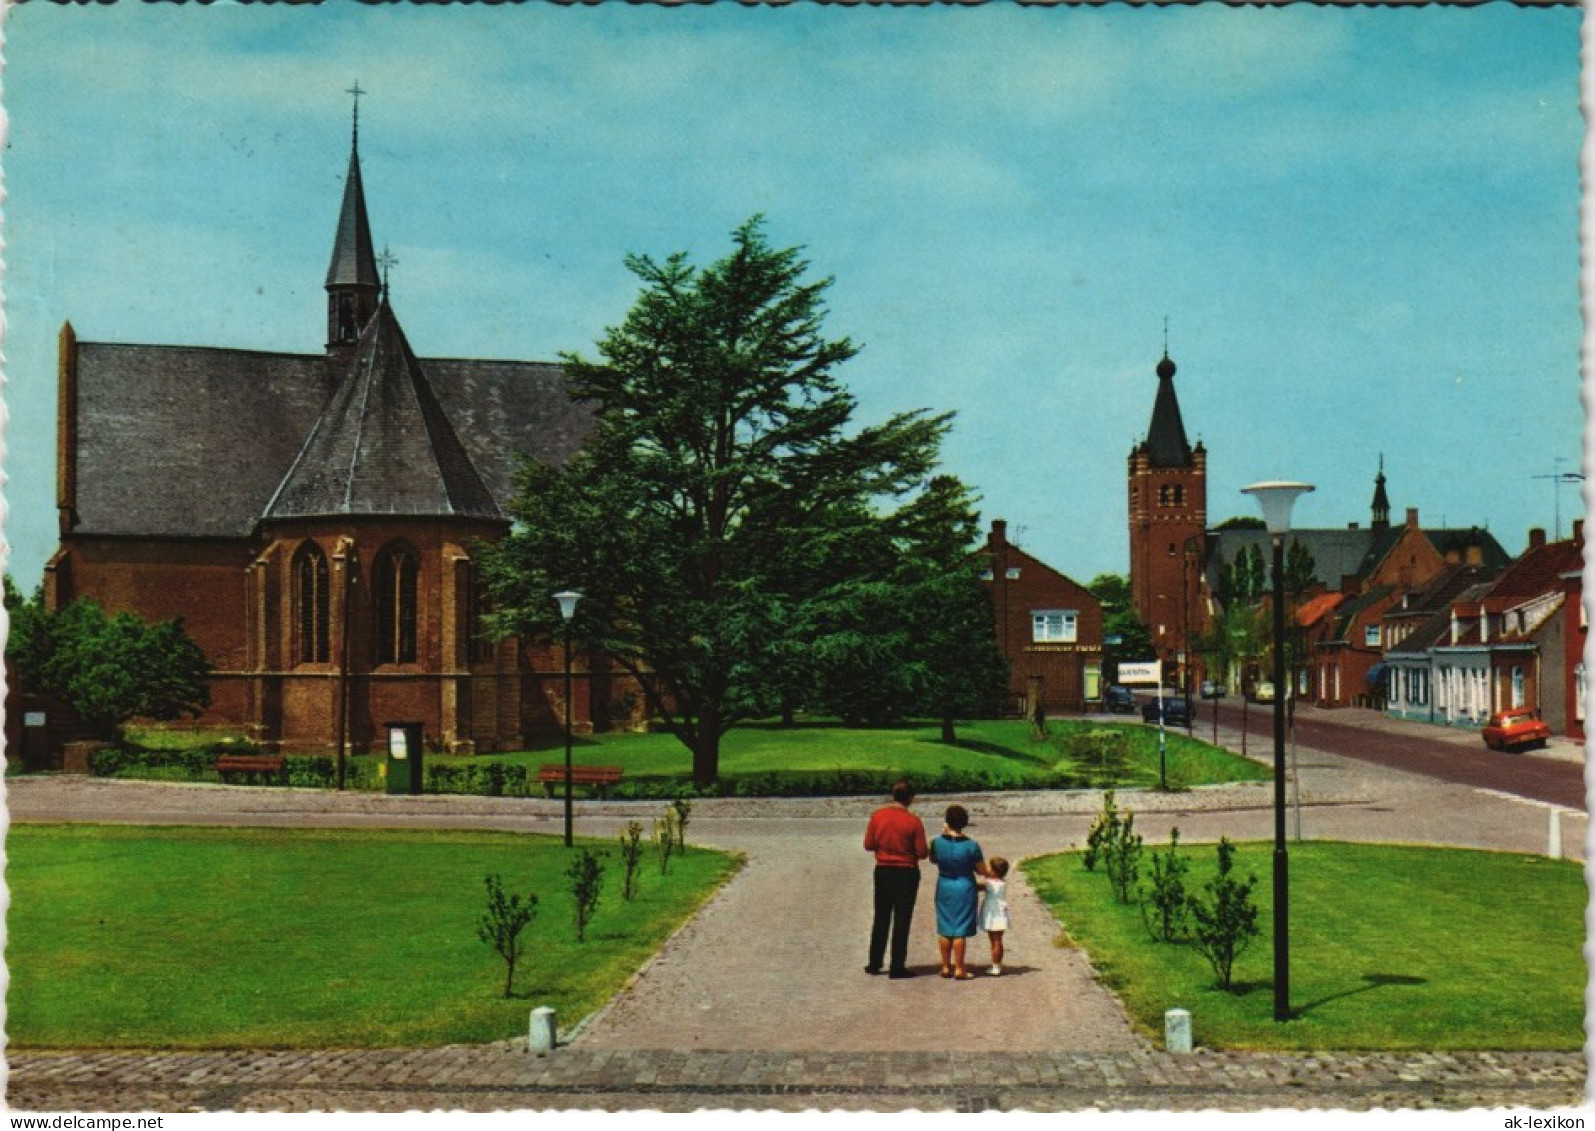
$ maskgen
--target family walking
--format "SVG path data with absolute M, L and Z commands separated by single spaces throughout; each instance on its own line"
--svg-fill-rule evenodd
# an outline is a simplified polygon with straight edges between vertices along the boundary
M 864 836 L 864 848 L 875 854 L 874 914 L 866 973 L 881 974 L 890 940 L 890 978 L 913 977 L 907 965 L 908 934 L 920 882 L 919 861 L 927 859 L 937 866 L 938 876 L 934 899 L 941 977 L 962 980 L 972 979 L 965 962 L 967 939 L 985 930 L 991 943 L 990 975 L 1002 974 L 1003 935 L 1009 925 L 1005 881 L 1009 863 L 999 856 L 986 861 L 979 844 L 965 834 L 970 818 L 962 805 L 948 807 L 942 834 L 928 841 L 923 822 L 909 811 L 916 794 L 906 780 L 893 786 L 892 803 L 874 812 Z

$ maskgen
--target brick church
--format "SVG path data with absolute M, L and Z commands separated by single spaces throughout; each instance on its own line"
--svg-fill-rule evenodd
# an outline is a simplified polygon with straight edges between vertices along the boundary
M 515 748 L 527 733 L 563 722 L 563 659 L 483 636 L 475 548 L 506 534 L 518 455 L 559 463 L 575 450 L 592 425 L 590 409 L 568 397 L 559 366 L 538 362 L 418 357 L 408 341 L 378 270 L 361 176 L 357 106 L 348 170 L 326 278 L 325 345 L 315 352 L 279 353 L 82 340 L 69 322 L 59 334 L 57 502 L 61 545 L 45 570 L 45 596 L 51 609 L 83 596 L 153 621 L 179 617 L 214 665 L 211 709 L 200 723 L 241 730 L 270 748 L 328 752 L 345 736 L 354 749 L 370 748 L 388 721 L 422 721 L 428 747 L 461 754 Z M 575 716 L 585 726 L 613 690 L 597 672 L 577 682 Z
M 1156 367 L 1158 385 L 1146 438 L 1132 449 L 1128 462 L 1128 500 L 1131 596 L 1133 607 L 1148 630 L 1157 655 L 1165 663 L 1166 683 L 1188 689 L 1195 657 L 1190 655 L 1190 643 L 1206 628 L 1210 615 L 1205 583 L 1207 544 L 1207 453 L 1199 440 L 1193 448 L 1187 437 L 1174 384 L 1177 368 L 1166 352 Z

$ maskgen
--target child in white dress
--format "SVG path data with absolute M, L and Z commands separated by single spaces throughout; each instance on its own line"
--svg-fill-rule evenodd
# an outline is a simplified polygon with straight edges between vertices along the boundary
M 1001 965 L 1004 953 L 1003 937 L 1008 925 L 1008 909 L 1005 878 L 1009 869 L 1009 862 L 1001 857 L 992 857 L 987 863 L 988 874 L 984 877 L 984 898 L 980 909 L 978 926 L 987 932 L 991 947 L 992 963 L 988 970 L 989 975 L 997 976 L 1002 973 Z

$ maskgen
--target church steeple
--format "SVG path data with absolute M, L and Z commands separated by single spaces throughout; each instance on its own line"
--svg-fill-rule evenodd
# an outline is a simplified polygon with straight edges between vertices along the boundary
M 355 98 L 351 154 L 326 287 L 328 294 L 328 351 L 342 352 L 353 348 L 377 307 L 381 288 L 365 204 L 358 152 L 358 97 L 365 92 L 356 83 L 349 91 Z
M 1375 483 L 1375 490 L 1371 506 L 1371 524 L 1374 529 L 1383 529 L 1388 528 L 1390 507 L 1385 485 L 1386 479 L 1383 470 L 1383 457 L 1381 452 L 1379 459 L 1379 468 Z
M 1144 447 L 1152 466 L 1162 468 L 1189 467 L 1192 463 L 1192 450 L 1188 441 L 1173 384 L 1176 367 L 1166 351 L 1156 369 L 1159 382 L 1150 423 Z

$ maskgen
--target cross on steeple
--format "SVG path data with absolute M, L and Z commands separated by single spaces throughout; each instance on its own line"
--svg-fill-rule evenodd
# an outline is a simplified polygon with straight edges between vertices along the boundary
M 385 299 L 388 295 L 389 287 L 389 269 L 398 265 L 399 261 L 391 252 L 386 244 L 381 253 L 376 256 L 376 263 L 382 270 L 382 292 Z
M 357 78 L 352 87 L 345 91 L 353 96 L 353 135 L 356 146 L 358 141 L 358 111 L 359 99 L 362 94 L 369 93 L 360 87 Z

